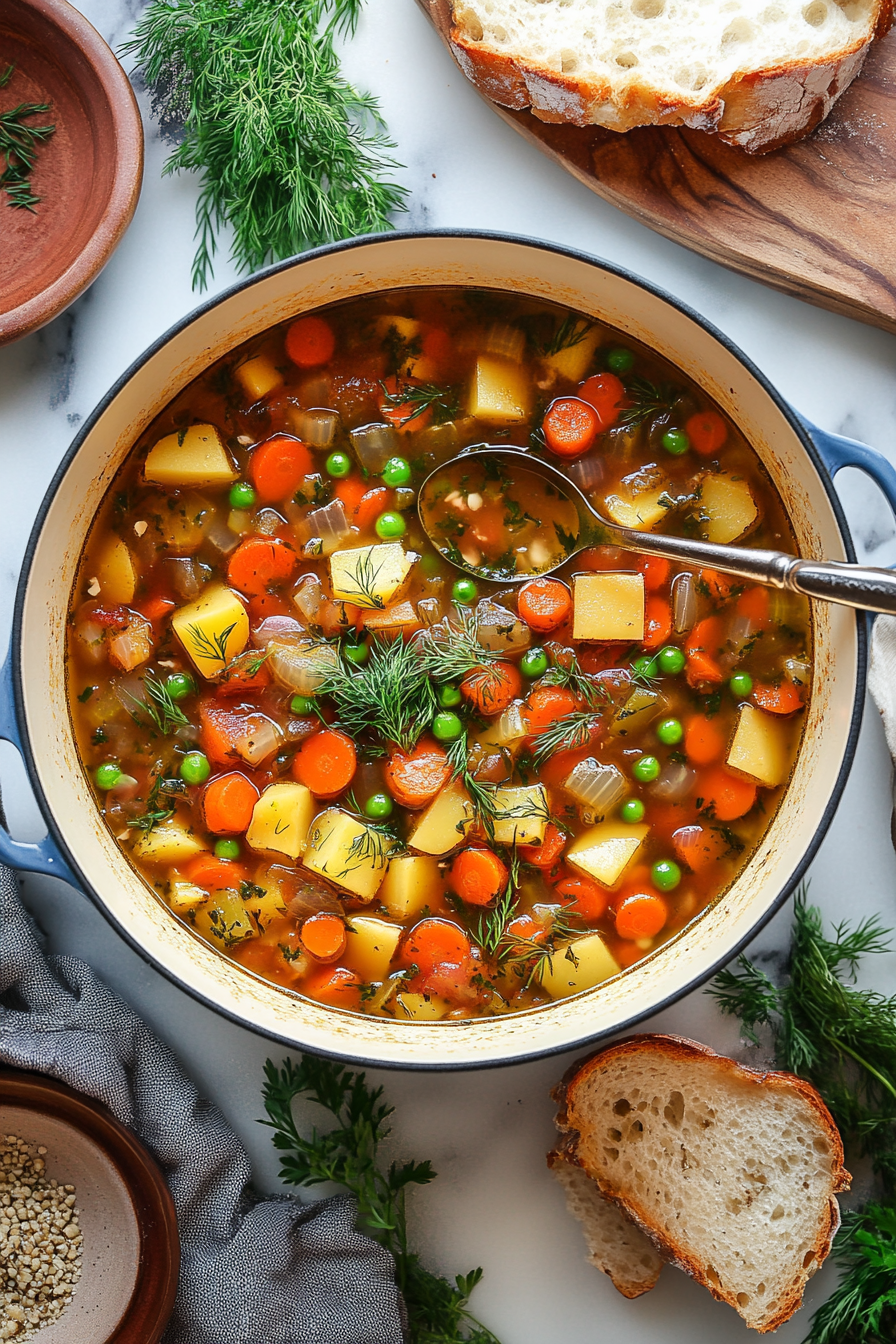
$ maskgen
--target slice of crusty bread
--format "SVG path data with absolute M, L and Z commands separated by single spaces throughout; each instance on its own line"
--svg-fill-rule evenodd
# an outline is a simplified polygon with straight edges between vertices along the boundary
M 889 30 L 895 0 L 705 0 L 426 0 L 465 74 L 492 100 L 513 108 L 529 107 L 541 120 L 600 126 L 619 131 L 650 124 L 684 125 L 718 133 L 725 140 L 753 152 L 765 152 L 799 138 L 818 125 L 861 68 L 871 41 Z
M 562 1151 L 555 1150 L 548 1155 L 548 1163 L 564 1190 L 569 1211 L 581 1222 L 588 1250 L 588 1260 L 609 1277 L 620 1293 L 632 1300 L 655 1286 L 664 1262 L 653 1243 L 627 1218 L 619 1207 L 603 1196 L 598 1186 L 582 1168 L 566 1158 Z
M 573 1068 L 555 1093 L 564 1157 L 580 1166 L 654 1242 L 663 1254 L 739 1311 L 748 1325 L 761 1332 L 776 1329 L 799 1308 L 806 1282 L 827 1256 L 840 1219 L 835 1193 L 848 1187 L 840 1136 L 824 1103 L 811 1085 L 789 1074 L 749 1070 L 699 1044 L 672 1036 L 641 1035 L 616 1043 Z

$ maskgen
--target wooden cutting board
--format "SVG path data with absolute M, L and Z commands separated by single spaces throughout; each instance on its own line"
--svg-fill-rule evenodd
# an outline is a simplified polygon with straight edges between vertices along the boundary
M 896 30 L 872 47 L 862 72 L 817 131 L 799 143 L 765 156 L 751 156 L 703 132 L 673 128 L 647 127 L 620 134 L 596 127 L 582 128 L 541 122 L 529 111 L 512 111 L 490 102 L 497 114 L 603 198 L 660 233 L 727 266 L 813 303 L 896 333 Z M 417 0 L 448 45 L 445 0 Z

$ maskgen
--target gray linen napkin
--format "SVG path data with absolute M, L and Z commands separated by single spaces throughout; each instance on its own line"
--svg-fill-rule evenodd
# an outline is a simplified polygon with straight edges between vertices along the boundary
M 14 874 L 0 865 L 0 1062 L 46 1074 L 101 1102 L 140 1137 L 160 1163 L 175 1201 L 182 1243 L 180 1284 L 173 1316 L 164 1338 L 166 1344 L 401 1344 L 400 1308 L 390 1255 L 354 1228 L 355 1202 L 342 1196 L 305 1205 L 287 1197 L 260 1199 L 251 1192 L 249 1162 L 244 1148 L 217 1108 L 202 1100 L 172 1052 L 155 1038 L 143 1021 L 82 962 L 71 957 L 45 957 L 37 928 L 21 904 Z
M 868 680 L 868 689 L 881 715 L 887 743 L 891 755 L 896 763 L 896 617 L 880 614 L 874 618 L 871 637 L 871 650 Z M 891 835 L 896 849 L 896 778 L 894 778 L 894 808 L 891 820 Z

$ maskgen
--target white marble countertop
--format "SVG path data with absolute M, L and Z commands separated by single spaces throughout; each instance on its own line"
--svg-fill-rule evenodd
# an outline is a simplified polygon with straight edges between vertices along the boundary
M 512 231 L 576 247 L 638 272 L 715 322 L 749 355 L 798 409 L 821 426 L 863 440 L 896 459 L 896 342 L 892 336 L 813 308 L 734 274 L 659 237 L 602 202 L 503 124 L 467 86 L 412 0 L 372 0 L 345 62 L 351 76 L 380 97 L 411 192 L 407 228 L 465 227 Z M 378 1075 L 395 1107 L 395 1151 L 432 1159 L 440 1179 L 413 1198 L 412 1227 L 428 1264 L 451 1274 L 481 1264 L 486 1272 L 473 1308 L 505 1344 L 568 1344 L 615 1337 L 622 1330 L 631 1344 L 723 1344 L 748 1338 L 740 1318 L 676 1271 L 665 1271 L 656 1290 L 630 1304 L 584 1258 L 582 1237 L 543 1161 L 553 1133 L 549 1089 L 569 1060 L 562 1057 L 489 1072 Z M 78 426 L 120 373 L 157 337 L 196 305 L 189 286 L 197 180 L 159 176 L 166 153 L 142 98 L 147 140 L 145 185 L 136 218 L 114 257 L 90 291 L 48 328 L 0 352 L 0 441 L 7 508 L 0 540 L 0 630 L 9 630 L 17 577 L 34 515 L 54 471 Z M 173 986 L 133 953 L 89 903 L 56 880 L 25 879 L 25 898 L 48 935 L 50 948 L 86 958 L 176 1050 L 202 1091 L 219 1103 L 252 1153 L 260 1188 L 276 1189 L 277 1162 L 266 1131 L 258 1125 L 263 1061 L 281 1048 L 213 1014 Z M 869 704 L 853 770 L 839 811 L 811 869 L 811 897 L 831 919 L 878 912 L 896 926 L 896 861 L 889 837 L 890 765 L 877 714 Z M 864 477 L 849 471 L 837 478 L 861 557 L 882 565 L 896 562 L 896 528 L 882 497 Z M 698 991 L 645 1025 L 680 1032 L 724 1050 L 738 1049 L 736 1028 Z M 0 780 L 13 834 L 31 840 L 44 831 L 13 748 L 0 746 Z M 115 48 L 127 37 L 140 0 L 80 0 L 80 7 Z M 836 1281 L 830 1264 L 810 1283 L 805 1310 L 777 1334 L 783 1344 L 797 1344 L 805 1334 L 808 1317 Z M 755 950 L 786 948 L 789 907 L 756 939 Z M 883 988 L 896 972 L 896 955 L 877 958 L 863 979 Z M 229 285 L 235 272 L 221 259 L 212 292 Z

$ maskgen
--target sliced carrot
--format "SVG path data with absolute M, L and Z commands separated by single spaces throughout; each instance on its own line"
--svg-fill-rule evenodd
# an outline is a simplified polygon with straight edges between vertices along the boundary
M 314 1000 L 330 1006 L 350 1010 L 360 1009 L 362 980 L 358 975 L 344 967 L 336 967 L 322 966 L 310 972 L 298 987 L 301 993 Z
M 303 921 L 300 935 L 302 946 L 315 960 L 326 962 L 337 960 L 345 950 L 347 941 L 346 928 L 343 920 L 333 913 L 323 911 L 309 917 Z
M 490 716 L 502 713 L 519 695 L 522 688 L 522 678 L 515 665 L 505 662 L 498 662 L 483 666 L 467 674 L 460 683 L 460 690 L 480 714 Z
M 717 452 L 726 442 L 728 435 L 728 425 L 717 411 L 707 410 L 696 413 L 686 421 L 685 430 L 695 451 L 703 455 L 709 456 Z
M 550 788 L 560 788 L 576 766 L 594 754 L 594 744 L 590 742 L 586 746 L 573 750 L 558 752 L 548 758 L 540 768 L 539 779 Z
M 134 608 L 152 624 L 157 625 L 170 612 L 177 606 L 177 602 L 172 598 L 159 594 L 157 594 L 146 599 Z
M 383 486 L 366 490 L 355 509 L 351 521 L 362 532 L 371 528 L 381 514 L 387 511 L 392 500 L 392 492 Z
M 317 621 L 325 638 L 331 639 L 343 634 L 352 627 L 356 628 L 362 609 L 354 604 L 346 602 L 324 599 L 319 609 Z
M 241 883 L 248 881 L 248 872 L 244 865 L 234 860 L 219 859 L 215 855 L 209 853 L 196 856 L 185 865 L 184 872 L 190 882 L 210 892 L 223 889 L 239 890 Z
M 386 780 L 389 791 L 399 805 L 414 811 L 429 804 L 448 781 L 451 773 L 451 767 L 445 750 L 431 737 L 422 737 L 411 752 L 406 752 L 396 746 L 390 754 L 385 770 Z
M 597 413 L 600 432 L 616 424 L 626 397 L 625 389 L 620 379 L 612 373 L 602 373 L 586 380 L 579 389 L 580 398 L 592 406 Z
M 782 715 L 787 715 L 803 708 L 803 701 L 797 688 L 791 682 L 783 681 L 779 685 L 754 683 L 752 694 L 752 698 L 755 704 L 765 711 Z
M 654 592 L 664 587 L 668 583 L 671 567 L 670 563 L 665 557 L 641 555 L 636 558 L 636 568 L 644 576 L 644 585 L 647 592 Z
M 730 596 L 733 582 L 731 578 L 713 569 L 705 568 L 699 571 L 699 580 L 706 588 L 709 596 L 715 601 L 724 601 Z
M 508 880 L 508 870 L 502 861 L 491 850 L 484 848 L 468 848 L 458 854 L 451 867 L 449 881 L 456 894 L 469 904 L 485 906 L 495 899 L 505 890 Z
M 211 699 L 206 699 L 199 703 L 200 733 L 200 747 L 213 764 L 222 765 L 232 764 L 237 755 L 236 745 L 246 734 L 246 715 L 239 714 L 230 708 Z
M 537 687 L 531 692 L 521 711 L 521 716 L 524 724 L 530 734 L 539 734 L 559 720 L 576 711 L 578 702 L 574 694 L 565 687 Z
M 719 722 L 718 718 L 698 714 L 689 718 L 685 725 L 684 750 L 687 757 L 694 765 L 705 766 L 720 758 L 724 753 L 727 742 L 727 734 Z
M 348 788 L 354 776 L 357 765 L 357 755 L 354 743 L 348 735 L 336 729 L 326 728 L 304 741 L 297 752 L 292 765 L 293 777 L 308 788 L 315 796 L 326 799 L 336 797 Z
M 517 846 L 517 853 L 522 860 L 541 869 L 550 869 L 559 859 L 565 847 L 567 838 L 564 832 L 553 823 L 548 823 L 545 829 L 544 837 L 541 843 L 537 845 L 521 844 Z
M 576 568 L 586 570 L 590 572 L 617 571 L 625 568 L 627 562 L 625 553 L 619 547 L 605 546 L 586 547 L 576 558 Z
M 694 792 L 698 807 L 706 809 L 709 815 L 722 822 L 735 820 L 745 815 L 755 804 L 757 791 L 756 785 L 730 773 L 721 766 L 715 766 L 704 772 L 698 780 Z
M 605 913 L 609 903 L 609 894 L 607 889 L 590 879 L 582 877 L 566 877 L 553 888 L 556 894 L 574 907 L 574 911 L 587 920 L 598 920 Z
M 572 606 L 571 594 L 565 584 L 557 580 L 548 578 L 539 578 L 526 583 L 518 594 L 518 615 L 537 633 L 548 633 L 560 626 L 569 616 Z
M 672 844 L 677 858 L 694 872 L 701 872 L 725 854 L 729 848 L 728 843 L 719 830 L 694 824 L 680 828 L 672 834 Z
M 528 913 L 524 913 L 517 916 L 507 924 L 505 932 L 509 939 L 519 940 L 544 941 L 548 931 L 545 926 Z
M 225 698 L 242 695 L 246 693 L 263 689 L 271 683 L 271 674 L 265 662 L 263 653 L 256 649 L 249 649 L 229 664 L 216 688 L 216 695 L 220 698 Z
M 668 917 L 667 905 L 658 895 L 645 892 L 629 895 L 616 909 L 616 932 L 619 937 L 629 940 L 654 937 L 664 926 Z
M 231 557 L 228 566 L 228 582 L 242 593 L 251 596 L 262 596 L 270 587 L 284 582 L 292 576 L 297 564 L 296 552 L 287 543 L 276 537 L 260 537 L 254 536 L 244 540 Z
M 438 364 L 446 362 L 452 357 L 454 348 L 452 339 L 448 332 L 441 328 L 429 328 L 423 335 L 421 344 L 422 354 L 426 359 Z
M 255 804 L 260 796 L 258 788 L 239 771 L 217 777 L 210 781 L 204 790 L 202 804 L 205 823 L 208 830 L 215 834 L 242 834 L 248 829 Z
M 749 618 L 758 626 L 764 626 L 768 624 L 770 619 L 770 603 L 769 590 L 761 586 L 756 586 L 746 590 L 737 600 L 736 609 L 739 615 Z
M 334 490 L 335 495 L 343 504 L 346 514 L 350 520 L 365 494 L 368 492 L 368 485 L 360 476 L 350 475 L 336 482 Z
M 720 683 L 724 680 L 724 675 L 717 659 L 722 643 L 722 627 L 720 617 L 711 616 L 698 623 L 689 634 L 685 643 L 685 653 L 688 660 L 686 674 L 689 685 L 696 686 L 703 682 Z
M 400 380 L 394 376 L 384 379 L 382 385 L 385 395 L 380 399 L 379 410 L 383 419 L 404 433 L 413 433 L 428 426 L 432 419 L 432 408 L 428 406 L 418 414 L 420 405 L 411 400 L 396 404 L 387 398 L 395 397 L 418 385 L 418 380 L 407 378 Z
M 581 645 L 578 654 L 579 664 L 583 672 L 593 675 L 614 668 L 618 668 L 625 652 L 631 648 L 631 643 L 627 641 L 609 641 L 599 643 Z
M 669 640 L 672 630 L 672 614 L 671 605 L 668 600 L 657 595 L 653 594 L 646 598 L 645 605 L 645 629 L 643 641 L 643 646 L 648 649 L 657 648 L 664 644 Z
M 595 408 L 588 401 L 575 397 L 565 397 L 554 400 L 544 416 L 542 428 L 548 448 L 557 456 L 569 460 L 579 457 L 591 447 L 601 426 L 601 418 Z
M 401 951 L 401 963 L 406 966 L 416 965 L 421 973 L 425 974 L 442 965 L 464 965 L 471 956 L 471 942 L 459 926 L 447 920 L 438 918 L 426 918 L 414 927 L 404 941 Z
M 305 316 L 293 322 L 288 329 L 285 342 L 287 355 L 293 363 L 302 368 L 311 368 L 326 364 L 331 358 L 335 350 L 336 338 L 332 328 L 323 318 L 316 316 Z
M 260 500 L 266 504 L 292 499 L 306 476 L 314 473 L 314 464 L 310 450 L 299 439 L 283 434 L 277 434 L 261 443 L 252 454 L 249 465 L 249 473 Z

